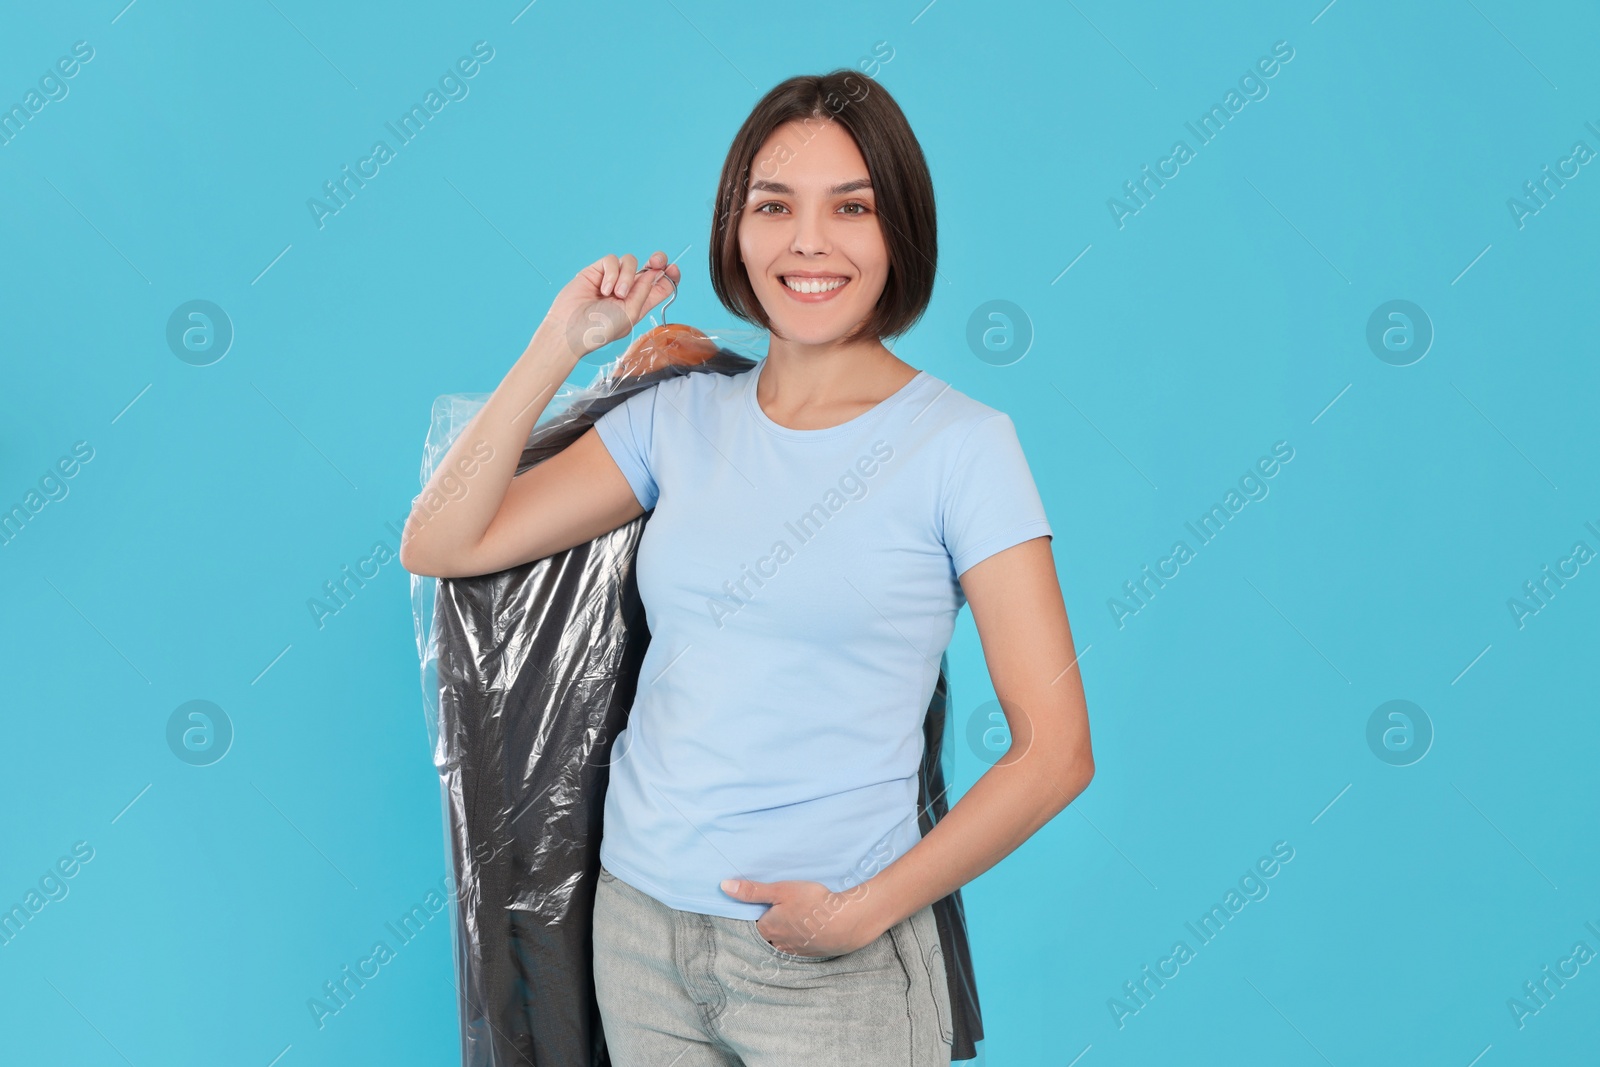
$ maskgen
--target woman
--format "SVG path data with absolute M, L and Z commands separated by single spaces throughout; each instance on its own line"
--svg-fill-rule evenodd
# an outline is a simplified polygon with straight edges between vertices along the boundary
M 951 1010 L 931 904 L 992 867 L 1067 805 L 1093 777 L 1087 716 L 1042 505 L 1010 419 L 901 360 L 882 343 L 914 324 L 931 299 L 936 255 L 934 196 L 923 154 L 900 109 L 883 87 L 846 70 L 785 80 L 759 102 L 735 138 L 724 165 L 711 235 L 711 280 L 725 307 L 771 332 L 768 356 L 744 374 L 692 373 L 667 379 L 612 408 L 569 448 L 513 479 L 520 448 L 551 396 L 585 354 L 625 335 L 679 283 L 679 270 L 658 250 L 641 267 L 632 255 L 602 257 L 561 290 L 525 351 L 437 469 L 489 450 L 466 491 L 405 535 L 402 564 L 415 574 L 484 575 L 581 544 L 653 510 L 637 551 L 638 584 L 652 634 L 627 728 L 615 741 L 594 912 L 595 984 L 611 1059 L 617 1066 L 948 1063 Z M 924 839 L 915 805 L 923 719 L 961 604 L 969 603 L 1013 743 Z

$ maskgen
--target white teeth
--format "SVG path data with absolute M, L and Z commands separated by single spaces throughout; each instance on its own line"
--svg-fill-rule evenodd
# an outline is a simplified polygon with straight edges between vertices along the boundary
M 806 293 L 819 293 L 833 290 L 843 285 L 848 280 L 843 278 L 831 279 L 814 279 L 785 277 L 783 280 L 786 286 L 797 292 Z

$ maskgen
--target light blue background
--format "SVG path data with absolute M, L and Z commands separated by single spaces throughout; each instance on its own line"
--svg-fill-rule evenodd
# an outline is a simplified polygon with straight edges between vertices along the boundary
M 1506 602 L 1581 540 L 1600 551 L 1594 415 L 1598 167 L 1591 162 L 1519 229 L 1506 201 L 1600 126 L 1593 6 L 1482 1 L 1304 3 L 752 5 L 691 0 L 633 5 L 200 3 L 112 2 L 14 8 L 0 33 L 0 104 L 14 104 L 80 39 L 95 55 L 0 153 L 0 347 L 6 415 L 0 437 L 0 508 L 10 509 L 79 440 L 95 455 L 0 554 L 7 681 L 0 907 L 15 903 L 80 839 L 95 855 L 0 953 L 6 1061 L 93 1065 L 449 1063 L 458 1051 L 448 926 L 441 914 L 320 1031 L 306 1004 L 445 876 L 438 781 L 427 750 L 407 576 L 394 561 L 319 629 L 306 603 L 396 529 L 410 507 L 433 397 L 494 388 L 563 282 L 606 251 L 679 255 L 687 277 L 672 319 L 737 326 L 710 294 L 705 265 L 710 200 L 726 146 L 749 108 L 776 81 L 893 51 L 875 75 L 902 103 L 928 154 L 940 201 L 939 282 L 929 313 L 896 353 L 1013 416 L 1043 492 L 1089 699 L 1099 775 L 1078 802 L 965 892 L 992 1065 L 1193 1063 L 1523 1065 L 1576 1062 L 1600 1043 L 1600 964 L 1590 963 L 1519 1029 L 1506 1002 L 1600 927 L 1594 662 L 1600 568 L 1587 566 L 1520 629 Z M 480 39 L 495 57 L 323 230 L 305 206 Z M 1120 629 L 1107 604 L 1280 439 L 1294 461 Z M 1278 40 L 1295 58 L 1120 230 L 1106 201 L 1157 159 Z M 168 716 L 191 699 L 215 701 L 234 723 L 232 750 L 210 767 L 180 763 L 165 741 Z M 1425 359 L 1401 368 L 1379 360 L 1364 339 L 1370 313 L 1393 298 L 1420 304 L 1437 333 Z M 225 359 L 197 368 L 167 348 L 167 317 L 193 298 L 220 304 L 237 332 Z M 1391 698 L 1418 703 L 1437 734 L 1420 763 L 1391 767 L 1367 747 L 1367 719 Z M 973 310 L 1000 298 L 1023 308 L 1032 347 L 1009 367 L 981 359 L 965 342 Z M 1185 930 L 1280 840 L 1295 856 L 1208 946 Z M 1197 955 L 1120 1029 L 1107 1002 L 1182 937 Z M 969 615 L 951 651 L 961 728 L 993 698 Z M 986 763 L 958 741 L 962 788 Z

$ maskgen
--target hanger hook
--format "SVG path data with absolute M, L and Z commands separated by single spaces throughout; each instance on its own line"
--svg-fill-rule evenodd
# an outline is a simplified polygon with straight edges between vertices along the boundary
M 662 276 L 672 284 L 672 293 L 662 305 L 659 310 L 660 318 L 663 325 L 667 323 L 666 310 L 675 299 L 678 290 L 677 285 L 663 267 Z M 669 262 L 668 267 L 672 266 Z

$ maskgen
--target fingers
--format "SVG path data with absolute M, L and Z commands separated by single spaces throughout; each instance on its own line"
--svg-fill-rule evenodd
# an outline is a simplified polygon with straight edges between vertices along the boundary
M 602 281 L 600 292 L 601 297 L 616 296 L 620 298 L 625 295 L 625 287 L 633 275 L 637 259 L 630 253 L 621 257 L 611 254 L 605 257 Z
M 594 266 L 601 270 L 597 294 L 603 298 L 614 297 L 625 302 L 635 321 L 650 307 L 666 297 L 681 276 L 679 268 L 668 263 L 665 253 L 659 250 L 651 254 L 643 266 L 639 265 L 635 256 L 630 253 L 620 256 L 609 254 L 601 258 Z
M 634 323 L 640 321 L 647 312 L 667 297 L 676 283 L 675 267 L 663 268 L 646 268 L 652 273 L 635 279 L 624 305 L 626 312 Z
M 670 295 L 682 273 L 676 266 L 665 263 L 665 254 L 658 251 L 652 255 L 645 266 L 630 284 L 625 303 L 626 312 L 634 322 L 639 322 L 649 310 Z
M 633 289 L 635 277 L 637 270 L 637 258 L 629 252 L 622 257 L 617 286 L 614 291 L 614 295 L 621 299 L 626 299 Z
M 633 282 L 636 273 L 641 270 L 659 270 L 666 262 L 665 254 L 658 250 L 649 257 L 644 268 L 634 268 L 632 264 L 636 262 L 631 254 L 624 257 L 629 262 L 616 290 L 616 295 L 620 298 L 627 298 L 633 291 Z

